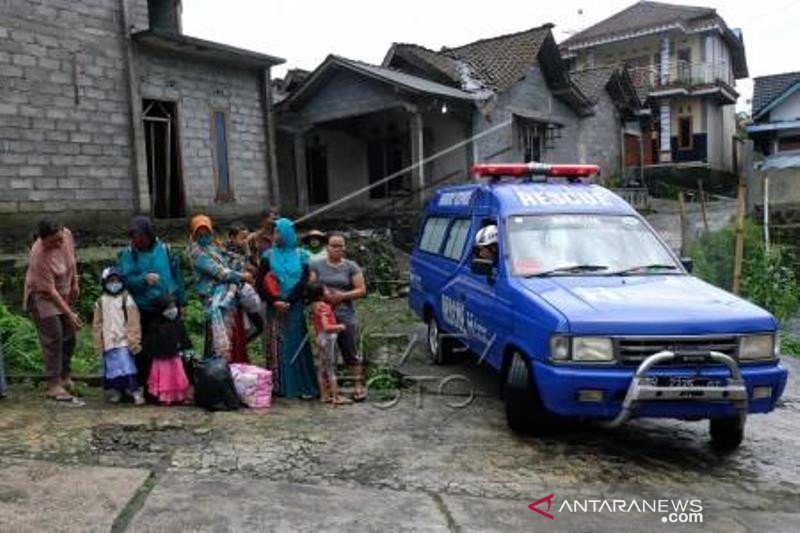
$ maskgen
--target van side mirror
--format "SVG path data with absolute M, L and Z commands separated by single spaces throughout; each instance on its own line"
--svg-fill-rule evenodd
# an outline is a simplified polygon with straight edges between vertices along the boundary
M 692 259 L 688 257 L 681 258 L 681 260 L 683 266 L 686 270 L 687 272 L 692 273 L 693 271 L 694 264 L 693 259 Z
M 471 271 L 475 274 L 484 276 L 491 277 L 493 273 L 494 264 L 494 260 L 477 257 L 473 257 L 471 261 Z

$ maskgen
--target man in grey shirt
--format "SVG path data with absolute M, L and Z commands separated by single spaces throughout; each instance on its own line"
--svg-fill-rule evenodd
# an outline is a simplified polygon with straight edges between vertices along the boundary
M 362 401 L 367 397 L 364 385 L 364 376 L 363 359 L 357 348 L 358 324 L 353 301 L 365 296 L 366 292 L 364 277 L 361 269 L 355 262 L 345 258 L 346 245 L 344 235 L 340 233 L 329 234 L 327 246 L 327 257 L 312 261 L 310 268 L 310 280 L 321 282 L 325 287 L 326 299 L 334 308 L 334 313 L 338 321 L 346 326 L 346 330 L 338 335 L 337 342 L 345 362 L 350 368 L 353 377 L 355 391 L 353 397 L 354 401 Z

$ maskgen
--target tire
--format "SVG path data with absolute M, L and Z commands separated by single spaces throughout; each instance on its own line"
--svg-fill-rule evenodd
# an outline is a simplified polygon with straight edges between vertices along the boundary
M 454 339 L 447 337 L 443 337 L 437 320 L 434 314 L 430 313 L 427 322 L 427 349 L 431 362 L 436 365 L 442 365 L 452 362 L 453 356 L 453 345 Z
M 526 435 L 543 435 L 552 429 L 553 418 L 543 405 L 535 386 L 532 382 L 529 366 L 521 354 L 517 352 L 513 354 L 504 379 L 503 395 L 505 402 L 507 421 L 510 429 L 517 434 Z
M 733 451 L 737 449 L 743 440 L 745 421 L 743 417 L 734 416 L 734 417 L 711 419 L 709 425 L 711 440 L 711 446 L 715 451 L 724 453 Z

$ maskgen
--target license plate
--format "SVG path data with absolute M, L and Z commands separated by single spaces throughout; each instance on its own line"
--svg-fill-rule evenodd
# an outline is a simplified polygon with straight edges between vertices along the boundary
M 664 387 L 721 387 L 725 386 L 725 381 L 720 379 L 715 379 L 704 377 L 686 377 L 664 376 L 660 376 L 656 378 L 656 385 Z

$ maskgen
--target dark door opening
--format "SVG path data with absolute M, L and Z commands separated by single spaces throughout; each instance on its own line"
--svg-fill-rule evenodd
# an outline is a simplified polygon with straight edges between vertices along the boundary
M 308 196 L 310 205 L 317 205 L 329 203 L 328 176 L 327 151 L 325 146 L 319 143 L 317 138 L 313 144 L 306 147 L 307 166 L 308 178 Z
M 143 104 L 143 116 L 147 162 L 148 184 L 151 201 L 151 213 L 156 218 L 181 218 L 185 216 L 185 203 L 179 149 L 176 106 L 174 102 L 169 102 L 144 99 Z
M 402 136 L 393 136 L 380 139 L 375 139 L 368 141 L 367 150 L 368 161 L 369 183 L 373 184 L 401 171 L 404 167 L 406 147 Z M 370 189 L 370 198 L 375 199 L 387 198 L 399 192 L 410 190 L 410 173 L 404 173 Z

